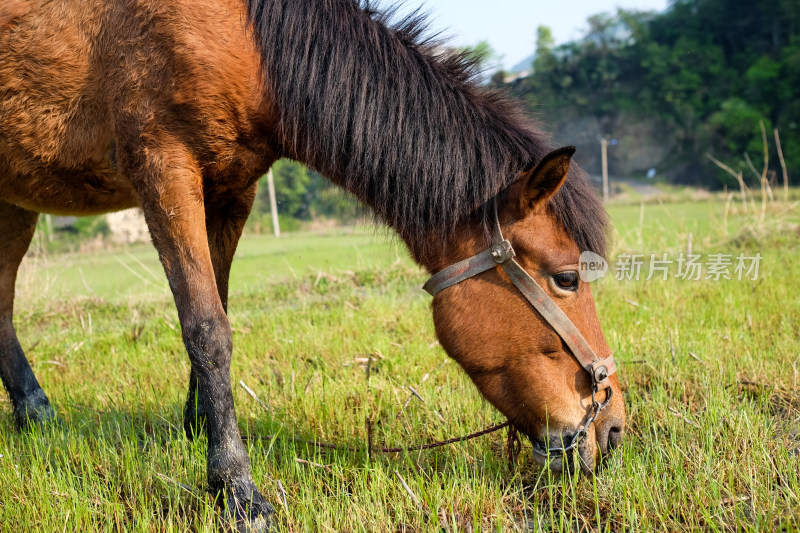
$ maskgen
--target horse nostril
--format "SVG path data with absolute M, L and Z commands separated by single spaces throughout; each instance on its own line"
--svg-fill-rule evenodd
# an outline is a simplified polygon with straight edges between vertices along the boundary
M 622 442 L 623 430 L 621 426 L 614 425 L 609 429 L 608 438 L 608 447 L 609 451 L 610 451 L 620 446 Z
M 599 427 L 598 442 L 600 449 L 603 454 L 607 454 L 621 445 L 623 434 L 623 427 L 621 422 L 617 418 L 612 418 L 607 420 Z

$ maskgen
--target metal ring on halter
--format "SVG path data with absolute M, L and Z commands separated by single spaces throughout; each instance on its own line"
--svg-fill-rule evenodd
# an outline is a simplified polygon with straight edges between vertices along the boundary
M 595 399 L 596 389 L 592 393 L 592 411 L 587 417 L 573 436 L 568 446 L 562 447 L 549 447 L 545 442 L 545 449 L 541 450 L 534 446 L 533 451 L 539 455 L 546 456 L 550 453 L 565 453 L 579 446 L 582 437 L 588 434 L 588 428 L 596 419 L 601 411 L 609 404 L 614 391 L 610 387 L 605 389 L 606 393 L 606 397 L 602 403 L 597 403 Z

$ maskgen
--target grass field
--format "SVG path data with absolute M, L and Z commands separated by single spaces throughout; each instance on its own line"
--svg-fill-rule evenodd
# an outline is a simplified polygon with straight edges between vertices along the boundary
M 800 206 L 776 205 L 762 222 L 715 201 L 611 208 L 616 230 L 614 253 L 668 253 L 673 259 L 691 246 L 694 253 L 762 254 L 758 280 L 687 281 L 679 278 L 626 281 L 606 277 L 594 289 L 600 318 L 618 362 L 630 418 L 624 445 L 596 477 L 555 475 L 536 467 L 527 448 L 516 465 L 507 463 L 502 433 L 432 451 L 392 456 L 318 449 L 303 442 L 315 440 L 363 447 L 371 421 L 375 444 L 406 445 L 468 433 L 503 420 L 435 342 L 427 297 L 419 288 L 425 277 L 401 248 L 376 229 L 290 235 L 280 239 L 250 235 L 243 240 L 233 269 L 230 304 L 235 350 L 232 372 L 240 426 L 247 440 L 256 483 L 275 506 L 280 528 L 292 531 L 679 531 L 800 531 L 800 232 Z M 183 437 L 181 413 L 189 370 L 173 306 L 154 251 L 146 246 L 80 255 L 46 253 L 39 242 L 38 251 L 26 259 L 18 284 L 16 328 L 42 385 L 66 423 L 63 428 L 19 434 L 14 429 L 6 396 L 0 400 L 0 531 L 213 531 L 221 526 L 211 498 L 205 492 L 205 441 L 189 442 Z M 239 385 L 240 380 L 257 394 L 261 405 Z M 412 385 L 424 400 L 409 396 Z M 362 367 L 372 357 L 369 373 Z

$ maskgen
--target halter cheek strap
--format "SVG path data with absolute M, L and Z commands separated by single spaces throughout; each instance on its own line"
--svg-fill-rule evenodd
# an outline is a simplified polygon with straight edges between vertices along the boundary
M 606 389 L 610 386 L 609 377 L 617 371 L 613 355 L 603 360 L 598 357 L 575 325 L 541 287 L 520 265 L 514 258 L 516 254 L 510 242 L 503 237 L 497 214 L 496 206 L 494 206 L 495 223 L 493 229 L 493 246 L 476 255 L 447 267 L 430 278 L 422 288 L 433 296 L 444 289 L 499 266 L 503 269 L 516 287 L 539 314 L 543 317 L 565 342 L 578 362 L 590 374 L 593 384 L 593 392 Z

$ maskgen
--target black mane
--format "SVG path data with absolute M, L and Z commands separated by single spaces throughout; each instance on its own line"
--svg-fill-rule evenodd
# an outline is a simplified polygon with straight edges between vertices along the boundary
M 545 135 L 534 128 L 519 106 L 499 92 L 482 89 L 475 80 L 475 62 L 466 55 L 446 52 L 440 40 L 422 37 L 426 30 L 425 18 L 417 13 L 391 25 L 393 10 L 381 13 L 364 0 L 247 0 L 248 13 L 262 56 L 266 87 L 280 114 L 279 139 L 287 155 L 303 161 L 348 190 L 371 207 L 410 244 L 418 245 L 435 233 L 444 238 L 476 209 L 503 190 L 522 170 L 541 159 L 550 149 Z M 581 171 L 575 170 L 551 203 L 551 210 L 582 250 L 605 251 L 606 213 Z

